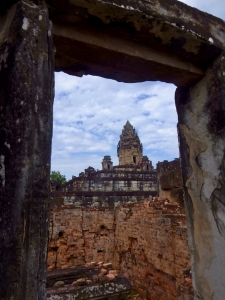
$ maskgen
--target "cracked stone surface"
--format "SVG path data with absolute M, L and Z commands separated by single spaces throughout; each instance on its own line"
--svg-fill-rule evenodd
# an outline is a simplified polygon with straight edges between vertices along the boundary
M 223 270 L 219 266 L 223 265 L 225 261 L 224 253 L 225 241 L 225 221 L 224 174 L 225 128 L 224 115 L 225 111 L 224 96 L 225 95 L 224 54 L 222 54 L 209 69 L 204 79 L 190 89 L 178 88 L 176 92 L 176 103 L 179 121 L 178 128 L 185 193 L 185 202 L 189 228 L 189 237 L 194 284 L 196 299 L 222 300 L 224 297 L 225 280 L 223 274 Z

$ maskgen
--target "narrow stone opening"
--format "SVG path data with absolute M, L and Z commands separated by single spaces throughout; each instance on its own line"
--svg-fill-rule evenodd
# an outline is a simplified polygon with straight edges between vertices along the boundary
M 174 101 L 175 86 L 158 82 L 147 82 L 127 84 L 92 76 L 87 76 L 83 78 L 71 77 L 62 73 L 56 73 L 56 96 L 54 104 L 54 123 L 52 169 L 60 168 L 61 173 L 66 175 L 69 181 L 62 192 L 65 197 L 63 204 L 71 205 L 71 212 L 65 208 L 66 216 L 58 214 L 58 224 L 66 227 L 57 257 L 57 268 L 65 264 L 72 267 L 90 262 L 109 262 L 121 269 L 123 274 L 130 273 L 136 288 L 138 283 L 135 274 L 136 265 L 153 267 L 153 277 L 156 273 L 155 268 L 160 259 L 163 265 L 166 255 L 161 257 L 154 253 L 158 261 L 152 265 L 148 260 L 146 254 L 151 247 L 148 243 L 148 235 L 149 225 L 143 226 L 138 234 L 144 243 L 144 248 L 140 243 L 139 238 L 130 242 L 129 238 L 133 238 L 131 231 L 126 234 L 127 228 L 137 229 L 142 222 L 147 224 L 146 217 L 138 215 L 138 220 L 135 219 L 135 209 L 143 214 L 148 210 L 152 209 L 149 203 L 143 208 L 138 206 L 141 201 L 155 197 L 157 193 L 156 165 L 158 161 L 171 160 L 178 156 L 177 133 L 176 129 L 177 119 Z M 153 211 L 169 215 L 170 211 L 164 207 L 164 202 L 153 202 Z M 121 214 L 124 223 L 130 222 L 128 227 L 121 226 L 114 212 L 124 205 L 124 210 Z M 174 283 L 166 269 L 161 269 L 159 276 L 164 276 L 164 272 L 175 289 Z M 123 233 L 127 249 L 119 250 L 123 248 L 119 241 L 119 235 Z M 63 250 L 68 259 L 65 263 L 62 254 Z M 50 264 L 54 253 L 49 258 Z M 143 272 L 146 272 L 145 267 L 141 267 Z M 80 227 L 80 232 L 74 230 Z
M 60 231 L 58 234 L 59 239 L 61 237 L 63 237 L 63 231 Z

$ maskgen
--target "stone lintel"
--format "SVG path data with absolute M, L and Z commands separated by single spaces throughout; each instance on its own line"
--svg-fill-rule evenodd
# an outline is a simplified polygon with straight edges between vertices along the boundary
M 202 78 L 208 65 L 219 55 L 223 46 L 223 39 L 225 35 L 224 22 L 217 18 L 176 1 L 157 1 L 157 3 L 150 1 L 124 1 L 108 1 L 83 1 L 69 1 L 61 3 L 60 1 L 52 1 L 49 7 L 54 29 L 54 41 L 56 48 L 56 71 L 64 71 L 73 75 L 82 76 L 88 74 L 96 75 L 125 82 L 136 82 L 150 80 L 159 80 L 175 84 L 179 86 L 191 86 Z
M 90 30 L 88 31 L 79 30 L 74 31 L 70 26 L 62 26 L 55 23 L 54 30 L 54 41 L 57 48 L 56 65 L 56 70 L 62 70 L 71 75 L 81 76 L 90 74 L 114 79 L 118 81 L 129 82 L 139 82 L 149 80 L 155 81 L 159 79 L 165 82 L 174 83 L 177 85 L 190 85 L 202 78 L 204 74 L 203 70 L 189 62 L 180 59 L 174 56 L 140 44 L 137 47 L 136 42 L 119 37 L 114 37 L 96 34 Z

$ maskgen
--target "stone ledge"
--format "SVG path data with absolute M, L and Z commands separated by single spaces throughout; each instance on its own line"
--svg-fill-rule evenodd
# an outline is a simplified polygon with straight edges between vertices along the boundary
M 52 300 L 65 300 L 69 298 L 71 300 L 80 300 L 91 299 L 95 300 L 102 299 L 109 299 L 114 300 L 112 299 L 122 300 L 126 298 L 130 294 L 131 290 L 131 286 L 129 282 L 125 277 L 121 276 L 117 276 L 116 281 L 107 283 L 99 283 L 91 284 L 87 286 L 76 286 L 66 285 L 65 287 L 57 288 L 52 288 L 54 287 L 47 288 L 46 293 L 47 299 Z M 62 274 L 68 274 L 69 270 L 59 272 L 62 278 Z

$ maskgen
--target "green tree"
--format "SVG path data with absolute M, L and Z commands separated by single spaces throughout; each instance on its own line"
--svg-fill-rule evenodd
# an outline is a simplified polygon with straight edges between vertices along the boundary
M 50 180 L 55 180 L 61 183 L 61 185 L 62 185 L 67 182 L 66 179 L 65 175 L 63 175 L 58 171 L 52 171 L 50 176 Z

